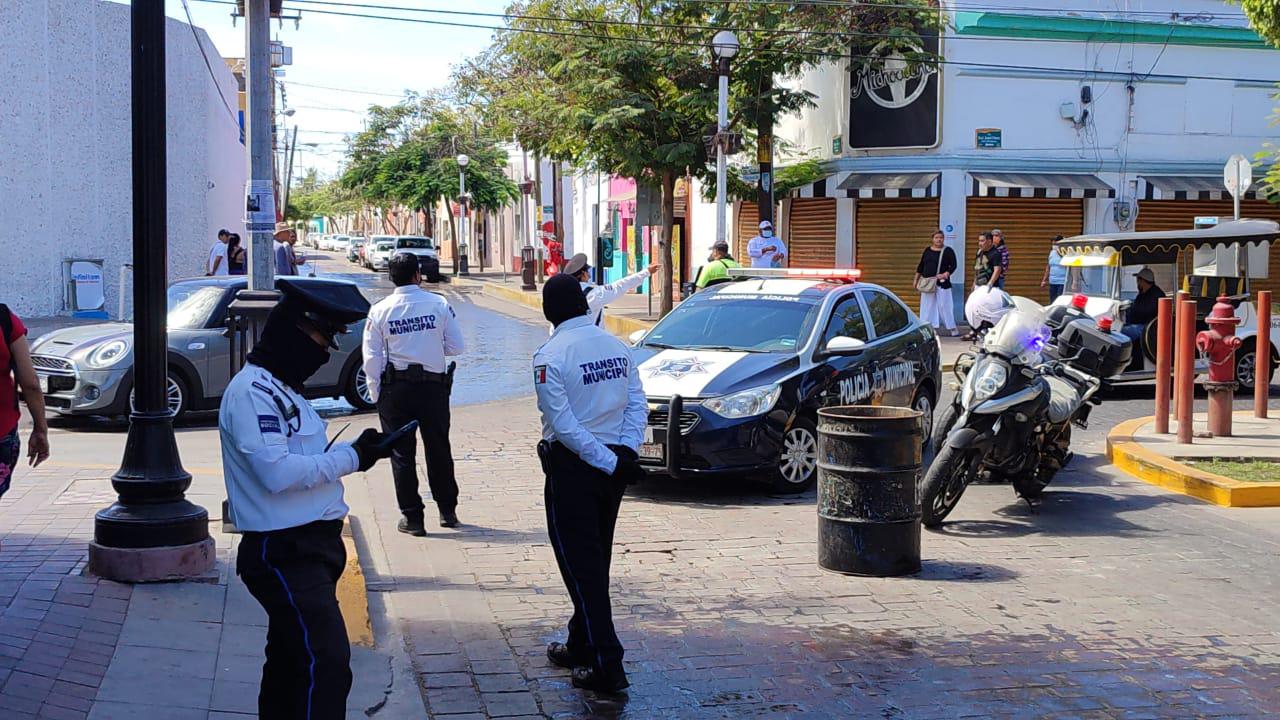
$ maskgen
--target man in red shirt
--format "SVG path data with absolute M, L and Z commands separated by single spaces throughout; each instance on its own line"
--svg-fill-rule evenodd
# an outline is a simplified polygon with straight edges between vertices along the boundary
M 7 491 L 19 458 L 20 442 L 17 430 L 19 415 L 17 387 L 21 387 L 23 397 L 32 416 L 33 427 L 28 440 L 28 461 L 33 468 L 49 457 L 48 433 L 43 396 L 31 359 L 26 328 L 18 316 L 12 313 L 6 305 L 0 303 L 0 357 L 0 495 Z

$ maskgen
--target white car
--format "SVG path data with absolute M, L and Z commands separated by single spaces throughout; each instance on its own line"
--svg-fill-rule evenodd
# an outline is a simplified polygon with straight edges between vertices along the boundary
M 343 235 L 336 235 L 331 242 L 329 250 L 341 254 L 344 258 L 350 246 L 350 241 L 349 236 Z
M 387 236 L 375 236 L 371 239 L 372 251 L 367 251 L 368 267 L 376 272 L 385 272 L 388 268 L 388 262 L 396 248 L 395 238 Z

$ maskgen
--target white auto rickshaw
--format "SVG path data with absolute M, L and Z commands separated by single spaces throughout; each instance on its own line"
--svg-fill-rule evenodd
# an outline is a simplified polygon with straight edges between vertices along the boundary
M 1280 224 L 1267 220 L 1236 220 L 1201 229 L 1180 231 L 1136 232 L 1076 236 L 1056 242 L 1056 248 L 1069 272 L 1063 294 L 1052 305 L 1069 305 L 1076 293 L 1087 296 L 1084 312 L 1093 317 L 1111 316 L 1118 324 L 1124 322 L 1126 312 L 1137 292 L 1130 277 L 1144 267 L 1153 270 L 1159 287 L 1172 296 L 1171 288 L 1180 288 L 1197 302 L 1197 330 L 1205 329 L 1204 320 L 1219 296 L 1228 297 L 1241 321 L 1235 333 L 1243 342 L 1236 355 L 1236 376 L 1242 390 L 1252 391 L 1256 380 L 1256 354 L 1259 343 L 1258 317 L 1248 280 L 1267 277 L 1267 254 L 1271 243 L 1280 239 Z M 1107 380 L 1110 384 L 1154 379 L 1157 334 L 1154 319 L 1143 329 L 1141 347 L 1135 348 L 1133 364 L 1124 372 Z M 1280 357 L 1280 303 L 1273 303 L 1269 331 L 1263 334 L 1272 359 L 1272 374 Z M 1197 371 L 1207 370 L 1207 363 L 1197 362 Z

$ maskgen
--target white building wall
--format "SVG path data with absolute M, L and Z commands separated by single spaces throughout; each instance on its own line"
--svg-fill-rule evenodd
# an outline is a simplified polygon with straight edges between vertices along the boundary
M 21 314 L 41 316 L 63 313 L 62 260 L 73 257 L 105 260 L 106 308 L 113 315 L 118 307 L 120 267 L 132 259 L 129 6 L 95 0 L 36 0 L 9 4 L 0 16 L 0 67 L 7 69 L 0 85 L 0 229 L 0 256 L 9 259 L 0 270 L 0 298 Z M 218 97 L 189 27 L 173 19 L 167 23 L 169 280 L 204 273 L 204 259 L 219 227 L 242 228 L 244 164 L 237 125 Z M 236 83 L 202 30 L 197 30 L 229 102 L 235 102 Z

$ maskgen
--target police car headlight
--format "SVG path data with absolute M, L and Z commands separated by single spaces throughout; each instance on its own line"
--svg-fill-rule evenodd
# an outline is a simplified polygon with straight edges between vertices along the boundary
M 780 384 L 767 387 L 756 388 L 721 397 L 708 399 L 703 402 L 704 407 L 721 416 L 728 419 L 735 419 L 764 414 L 773 408 L 781 394 Z
M 123 340 L 114 340 L 97 347 L 87 357 L 88 364 L 94 367 L 101 368 L 112 366 L 120 360 L 127 354 L 129 347 L 128 343 Z

